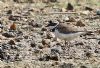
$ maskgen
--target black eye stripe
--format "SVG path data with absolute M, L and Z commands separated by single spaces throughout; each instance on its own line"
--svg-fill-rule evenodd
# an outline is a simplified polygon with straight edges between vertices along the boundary
M 48 26 L 54 26 L 58 24 L 56 23 L 52 23 L 48 24 Z

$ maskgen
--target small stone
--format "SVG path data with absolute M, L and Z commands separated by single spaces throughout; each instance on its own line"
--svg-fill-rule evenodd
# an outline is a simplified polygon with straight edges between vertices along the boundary
M 44 57 L 45 62 L 46 61 L 49 61 L 50 60 L 50 56 L 46 54 Z
M 45 45 L 46 43 L 46 42 L 43 38 L 42 40 L 42 44 Z
M 69 63 L 62 63 L 64 64 L 60 65 L 60 68 L 75 68 L 73 64 Z
M 100 44 L 100 41 L 97 43 Z
M 1 41 L 2 40 L 6 39 L 7 38 L 1 35 L 0 36 Z
M 30 22 L 29 21 L 29 25 L 34 26 L 32 27 L 37 27 L 38 28 L 43 26 L 40 24 L 39 24 L 33 20 Z
M 43 49 L 45 47 L 43 45 L 39 45 L 38 47 L 39 49 Z
M 86 10 L 87 11 L 81 11 L 80 14 L 83 15 L 89 15 L 90 12 Z
M 20 39 L 19 38 L 15 38 L 16 43 L 17 42 L 20 42 Z
M 57 55 L 53 55 L 49 57 L 51 58 L 49 59 L 56 61 L 58 61 L 58 56 Z
M 50 60 L 50 56 L 46 54 L 44 54 L 42 58 L 41 56 L 39 59 L 41 61 L 49 61 Z
M 50 42 L 50 40 L 48 39 L 42 39 L 42 44 L 44 45 L 48 45 Z
M 64 8 L 61 9 L 62 12 L 66 12 L 66 9 Z
M 54 37 L 56 36 L 52 33 L 47 33 L 47 34 L 46 38 L 49 39 L 53 38 Z
M 100 15 L 100 10 L 99 10 L 95 13 L 98 15 Z
M 59 62 L 55 61 L 57 62 L 54 62 L 55 65 L 59 65 Z
M 20 19 L 20 16 L 16 16 L 10 15 L 8 19 L 14 21 L 16 21 Z
M 10 30 L 16 30 L 16 24 L 14 22 L 12 25 L 11 23 Z
M 93 55 L 92 54 L 88 52 L 84 55 L 87 55 L 85 56 L 89 58 Z
M 11 33 L 7 32 L 8 33 L 3 33 L 2 35 L 8 38 L 15 37 L 15 35 Z
M 11 66 L 6 66 L 3 68 L 11 68 Z
M 38 49 L 34 49 L 34 53 L 39 53 L 41 51 Z
M 49 3 L 49 0 L 42 0 L 43 3 Z
M 88 68 L 85 66 L 80 66 L 80 68 Z
M 0 58 L 2 61 L 5 57 L 5 53 L 1 47 L 0 49 Z
M 32 21 L 27 24 L 33 26 L 34 26 L 34 20 L 32 20 Z
M 18 54 L 17 53 L 14 59 L 17 61 L 21 61 L 21 56 Z
M 60 45 L 57 45 L 53 47 L 52 46 L 51 51 L 53 53 L 57 53 L 61 54 L 63 51 Z
M 15 44 L 14 40 L 10 40 L 8 43 L 8 44 L 12 45 L 16 45 Z
M 23 35 L 23 31 L 17 31 L 16 35 L 17 33 L 17 36 L 22 36 Z
M 35 47 L 36 46 L 35 42 L 31 42 L 30 46 L 31 44 L 31 47 Z
M 86 46 L 86 48 L 91 50 L 91 46 Z
M 97 49 L 93 52 L 98 53 L 99 53 L 99 51 Z
M 24 36 L 24 39 L 28 39 L 30 37 L 28 36 Z
M 84 43 L 82 42 L 78 42 L 80 43 L 76 43 L 75 45 L 84 45 Z
M 87 7 L 86 5 L 85 10 L 93 11 L 94 10 L 90 7 Z
M 69 10 L 73 10 L 74 8 L 72 4 L 70 3 L 69 2 L 66 9 Z
M 67 21 L 65 22 L 69 21 L 69 17 L 67 15 L 64 19 L 64 21 Z
M 16 46 L 12 45 L 11 48 L 11 49 L 18 50 L 20 49 Z
M 80 19 L 76 24 L 76 26 L 84 27 L 85 25 Z
M 99 29 L 95 31 L 95 33 L 100 34 L 100 30 Z
M 12 14 L 12 10 L 8 10 L 7 13 L 8 14 Z
M 41 31 L 47 31 L 47 29 L 46 28 L 42 28 Z
M 69 17 L 69 21 L 67 22 L 76 22 L 75 18 L 73 17 Z
M 57 2 L 59 0 L 50 0 L 50 2 Z
M 44 59 L 43 58 L 39 58 L 39 61 L 43 61 Z
M 4 25 L 3 27 L 3 23 L 4 22 L 0 21 L 0 28 L 3 29 Z

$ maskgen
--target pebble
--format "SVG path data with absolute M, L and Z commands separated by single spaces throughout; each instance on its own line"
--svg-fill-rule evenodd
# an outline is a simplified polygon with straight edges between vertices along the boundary
M 16 24 L 14 22 L 12 25 L 11 23 L 10 30 L 16 30 Z
M 46 54 L 42 57 L 38 59 L 41 61 L 47 61 L 51 60 L 58 61 L 58 56 L 54 55 L 48 55 Z
M 32 48 L 35 47 L 36 47 L 36 45 L 35 41 L 32 41 L 30 44 Z
M 86 57 L 90 58 L 92 55 L 91 53 L 87 52 L 85 53 Z
M 67 6 L 67 8 L 65 9 L 69 10 L 73 10 L 74 8 L 72 4 L 70 3 L 68 3 Z
M 11 66 L 6 66 L 3 68 L 11 68 Z
M 8 43 L 8 44 L 13 45 L 15 45 L 15 41 L 14 40 L 10 40 Z
M 90 12 L 88 11 L 81 11 L 80 14 L 85 15 L 89 15 Z
M 35 48 L 34 51 L 34 53 L 39 53 L 40 51 L 40 50 Z
M 47 29 L 45 27 L 40 30 L 42 31 L 47 31 Z
M 20 16 L 16 16 L 10 15 L 8 19 L 13 21 L 17 21 L 20 20 Z
M 73 64 L 71 63 L 64 63 L 58 67 L 62 68 L 75 68 Z
M 77 20 L 76 26 L 84 27 L 85 25 L 80 19 L 78 22 Z
M 51 55 L 50 58 L 51 60 L 58 61 L 59 59 L 57 55 Z
M 59 0 L 50 0 L 50 2 L 57 2 Z
M 98 15 L 100 15 L 100 10 L 99 10 L 95 13 Z
M 12 33 L 8 32 L 4 33 L 2 35 L 8 38 L 14 37 L 16 36 Z
M 51 48 L 51 52 L 59 53 L 59 54 L 63 53 L 63 51 L 60 45 L 57 45 Z
M 7 13 L 8 14 L 12 14 L 12 10 L 8 10 Z
M 50 44 L 50 39 L 42 39 L 42 43 L 43 45 L 47 45 Z
M 40 49 L 43 49 L 45 47 L 42 45 L 38 45 L 39 50 Z
M 100 44 L 100 41 L 97 43 Z
M 2 20 L 1 22 L 0 20 L 0 28 L 3 29 L 4 27 Z
M 92 11 L 94 10 L 90 7 L 86 6 L 85 9 L 86 10 Z
M 80 68 L 88 68 L 85 66 L 80 66 Z
M 46 54 L 42 57 L 38 59 L 41 61 L 49 61 L 50 60 L 50 56 Z
M 39 24 L 33 20 L 30 22 L 29 21 L 29 25 L 30 25 L 34 27 L 41 28 L 42 26 L 43 25 Z

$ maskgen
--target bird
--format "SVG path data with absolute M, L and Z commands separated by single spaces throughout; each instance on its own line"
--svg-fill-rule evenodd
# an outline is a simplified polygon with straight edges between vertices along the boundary
M 92 33 L 92 31 L 79 30 L 76 25 L 76 28 L 74 25 L 63 23 L 61 22 L 52 24 L 53 22 L 52 23 L 48 22 L 50 23 L 46 26 L 48 27 L 52 26 L 53 27 L 49 30 L 52 31 L 54 33 L 56 40 L 58 38 L 62 40 L 64 40 L 64 45 L 63 46 L 65 50 L 62 52 L 67 53 L 68 56 L 70 56 L 70 47 L 72 46 L 70 41 L 75 39 L 76 38 L 81 35 L 86 35 L 84 34 Z M 67 47 L 67 48 L 66 49 L 66 47 Z
M 68 42 L 69 42 L 74 39 L 83 34 L 83 35 L 89 32 L 90 33 L 93 31 L 86 31 L 80 30 L 76 27 L 72 25 L 64 23 L 57 23 L 53 25 L 51 24 L 53 23 L 50 23 L 46 26 L 51 27 L 51 26 L 54 27 L 49 29 L 56 35 L 54 36 L 65 41 L 65 46 L 67 41 Z

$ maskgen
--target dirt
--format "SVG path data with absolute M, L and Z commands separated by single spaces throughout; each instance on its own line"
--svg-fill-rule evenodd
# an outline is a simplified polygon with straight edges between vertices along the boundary
M 100 15 L 96 15 L 98 14 L 96 13 L 99 9 L 100 12 L 100 6 L 99 8 L 98 4 L 93 4 L 93 3 L 83 5 L 84 4 L 79 5 L 75 4 L 71 4 L 75 6 L 74 7 L 73 11 L 70 11 L 66 10 L 67 4 L 67 2 L 63 4 L 64 3 L 41 3 L 43 2 L 35 3 L 25 3 L 7 2 L 6 0 L 6 3 L 1 1 L 0 2 L 0 68 L 99 68 L 100 66 Z M 58 22 L 58 21 L 62 22 L 76 26 L 79 30 L 93 31 L 93 33 L 86 34 L 78 37 L 69 42 L 70 43 L 69 45 L 65 45 L 63 40 L 60 39 L 56 40 L 54 35 L 53 32 L 50 32 L 48 27 L 46 27 L 49 23 L 50 20 L 54 22 Z M 86 11 L 85 6 L 85 5 L 91 8 L 91 11 L 87 9 Z M 92 8 L 91 4 L 94 6 Z

